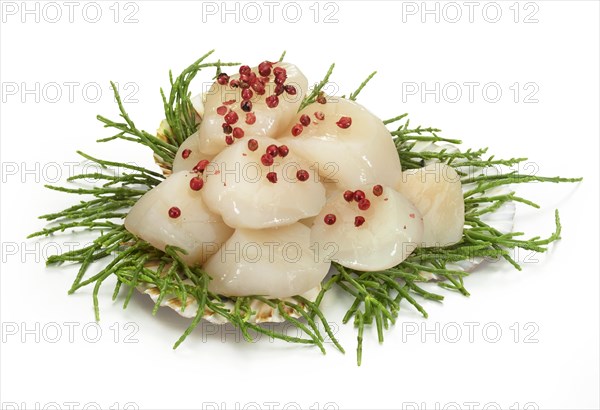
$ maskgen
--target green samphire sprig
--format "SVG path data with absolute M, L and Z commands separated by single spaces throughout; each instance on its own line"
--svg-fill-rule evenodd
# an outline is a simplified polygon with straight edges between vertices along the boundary
M 117 300 L 122 288 L 126 289 L 123 306 L 127 307 L 136 288 L 153 285 L 159 292 L 153 311 L 154 315 L 166 297 L 177 298 L 184 309 L 190 299 L 199 306 L 188 328 L 175 343 L 174 349 L 196 328 L 207 310 L 229 322 L 238 329 L 246 340 L 251 341 L 262 334 L 288 342 L 315 345 L 325 354 L 325 341 L 329 339 L 339 351 L 344 352 L 320 306 L 328 292 L 336 287 L 354 298 L 343 318 L 343 324 L 352 321 L 357 329 L 357 363 L 361 364 L 364 328 L 375 323 L 379 341 L 383 343 L 385 330 L 395 323 L 402 305 L 411 305 L 426 318 L 427 314 L 419 300 L 443 301 L 443 295 L 426 290 L 422 284 L 434 278 L 438 287 L 468 296 L 463 279 L 469 274 L 458 267 L 458 263 L 485 258 L 504 259 L 517 269 L 522 268 L 511 256 L 511 251 L 517 248 L 544 253 L 550 243 L 560 239 L 561 228 L 558 210 L 555 215 L 555 230 L 549 237 L 524 239 L 521 232 L 503 233 L 486 223 L 484 216 L 498 211 L 507 202 L 518 202 L 537 208 L 537 204 L 518 196 L 510 188 L 499 194 L 494 188 L 529 182 L 578 182 L 581 178 L 544 177 L 520 174 L 516 171 L 487 173 L 485 169 L 516 166 L 526 158 L 496 159 L 492 156 L 485 157 L 488 149 L 468 150 L 420 150 L 415 147 L 421 143 L 462 144 L 459 140 L 440 137 L 437 128 L 410 127 L 406 113 L 384 121 L 387 126 L 397 125 L 391 131 L 403 169 L 419 168 L 429 161 L 439 161 L 455 167 L 465 188 L 465 227 L 462 240 L 451 246 L 439 248 L 419 248 L 402 263 L 392 268 L 376 272 L 363 272 L 346 268 L 334 262 L 336 272 L 325 280 L 315 302 L 299 296 L 284 300 L 269 299 L 259 296 L 226 298 L 208 291 L 209 276 L 200 268 L 187 266 L 181 259 L 182 249 L 167 247 L 164 253 L 127 231 L 122 223 L 128 211 L 144 193 L 158 185 L 165 177 L 162 173 L 124 163 L 99 159 L 78 151 L 83 158 L 96 164 L 102 171 L 71 176 L 68 181 L 91 180 L 98 182 L 88 189 L 47 185 L 50 189 L 85 196 L 84 200 L 62 211 L 40 216 L 50 224 L 41 231 L 31 234 L 29 238 L 53 235 L 69 230 L 94 232 L 96 237 L 87 247 L 48 257 L 47 265 L 67 263 L 79 265 L 79 270 L 68 293 L 93 285 L 92 297 L 96 319 L 99 320 L 99 290 L 107 277 L 117 278 L 112 300 Z M 196 61 L 175 78 L 169 73 L 171 89 L 168 93 L 161 91 L 168 128 L 163 139 L 137 128 L 124 108 L 117 87 L 113 87 L 121 119 L 115 122 L 102 116 L 97 117 L 106 127 L 116 130 L 117 134 L 97 141 L 102 142 L 120 139 L 140 144 L 150 149 L 160 167 L 169 171 L 179 146 L 198 128 L 198 119 L 191 102 L 190 83 L 204 69 L 215 69 L 214 79 L 224 68 L 240 63 L 207 62 L 212 50 Z M 256 300 L 268 305 L 299 330 L 301 336 L 293 337 L 277 326 L 269 327 L 251 322 L 252 304 Z M 323 79 L 312 88 L 301 104 L 300 110 L 320 97 L 333 72 L 333 63 Z M 94 263 L 110 256 L 110 262 L 98 272 L 89 272 Z M 373 76 L 374 72 L 347 98 L 354 100 Z M 480 172 L 465 172 L 466 168 Z

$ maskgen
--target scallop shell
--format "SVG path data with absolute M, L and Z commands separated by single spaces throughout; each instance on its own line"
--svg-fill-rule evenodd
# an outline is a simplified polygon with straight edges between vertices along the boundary
M 250 305 L 253 314 L 247 320 L 252 323 L 265 323 L 269 322 L 276 323 L 283 322 L 286 320 L 281 314 L 278 309 L 275 309 L 261 301 L 257 300 L 253 300 Z M 184 309 L 180 299 L 173 294 L 164 297 L 160 304 L 161 307 L 169 307 L 182 316 L 188 318 L 194 318 L 198 310 L 198 303 L 192 295 L 187 297 L 186 305 Z M 155 285 L 149 284 L 143 284 L 136 287 L 139 291 L 147 295 L 156 303 L 160 295 L 160 291 Z M 223 324 L 228 323 L 226 319 L 210 310 L 209 308 L 205 308 L 203 318 L 208 321 L 215 324 Z M 300 295 L 310 301 L 314 301 L 321 290 L 320 285 Z M 300 314 L 286 306 L 284 308 L 287 314 L 295 318 L 299 318 Z M 223 302 L 224 308 L 233 313 L 234 305 L 231 301 L 227 300 Z M 305 308 L 304 304 L 292 298 L 287 298 L 282 300 L 295 303 L 303 309 Z M 183 283 L 191 285 L 193 283 L 189 280 L 184 280 Z M 146 266 L 151 269 L 158 265 Z
M 504 233 L 511 232 L 513 228 L 516 207 L 513 202 L 507 202 L 493 213 L 482 216 L 482 220 Z M 284 322 L 285 319 L 278 310 L 258 300 L 253 300 L 251 304 L 252 314 L 248 320 L 253 323 Z M 161 301 L 160 306 L 165 306 L 171 308 L 183 317 L 192 318 L 196 316 L 198 305 L 194 297 L 189 296 L 184 310 L 180 300 L 174 295 L 168 295 Z M 435 152 L 447 151 L 451 153 L 460 151 L 456 146 L 448 143 L 442 144 L 431 142 L 417 142 L 411 150 L 418 152 L 428 151 Z M 460 270 L 467 272 L 472 272 L 486 260 L 482 258 L 475 258 L 446 265 L 449 269 Z M 155 303 L 158 299 L 160 291 L 155 285 L 146 284 L 138 286 L 139 291 L 148 295 Z M 214 324 L 224 324 L 228 321 L 206 307 L 203 318 Z M 192 98 L 193 105 L 200 121 L 204 111 L 202 95 L 198 95 Z M 482 168 L 460 167 L 457 161 L 453 165 L 470 176 L 478 175 Z M 308 300 L 314 301 L 318 295 L 321 289 L 320 285 L 301 295 Z M 498 195 L 503 195 L 510 192 L 508 186 L 501 186 L 488 191 L 489 194 Z M 166 177 L 172 173 L 170 167 L 155 157 L 155 160 Z M 164 129 L 169 126 L 164 119 L 157 131 L 157 137 L 165 141 Z M 428 281 L 435 281 L 440 280 L 437 275 L 422 271 L 421 276 Z M 229 311 L 233 311 L 235 305 L 230 301 L 225 301 L 224 305 Z M 301 317 L 298 313 L 286 307 L 288 314 L 295 318 Z M 298 304 L 303 308 L 305 307 L 292 298 L 288 298 L 283 301 L 290 301 Z M 436 161 L 434 160 L 427 160 L 426 164 Z M 191 285 L 191 281 L 187 280 L 183 282 Z M 487 173 L 494 172 L 488 167 Z M 469 187 L 463 187 L 463 191 L 467 191 Z

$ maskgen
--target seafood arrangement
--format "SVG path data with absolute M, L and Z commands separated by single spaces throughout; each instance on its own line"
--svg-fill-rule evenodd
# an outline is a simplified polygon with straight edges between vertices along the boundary
M 106 278 L 115 278 L 115 300 L 124 284 L 128 289 L 124 303 L 126 307 L 135 288 L 152 296 L 156 309 L 167 305 L 193 321 L 175 346 L 179 346 L 203 318 L 218 323 L 231 322 L 250 341 L 252 332 L 267 333 L 284 341 L 317 345 L 324 352 L 323 339 L 328 336 L 340 351 L 345 351 L 332 333 L 320 305 L 329 290 L 338 289 L 356 298 L 342 321 L 353 321 L 358 330 L 357 360 L 361 364 L 363 327 L 374 324 L 381 342 L 384 330 L 396 321 L 400 304 L 409 304 L 427 316 L 418 299 L 443 300 L 431 287 L 438 287 L 468 295 L 463 279 L 486 258 L 503 258 L 520 270 L 509 250 L 516 248 L 545 252 L 548 244 L 560 238 L 560 222 L 556 213 L 556 231 L 548 238 L 521 239 L 511 231 L 516 201 L 538 207 L 509 189 L 514 184 L 530 182 L 574 182 L 580 179 L 523 175 L 504 169 L 523 160 L 485 158 L 486 149 L 461 151 L 459 141 L 440 137 L 436 128 L 410 128 L 405 114 L 383 121 L 355 100 L 372 75 L 347 97 L 327 96 L 322 90 L 332 73 L 333 65 L 323 80 L 311 87 L 299 67 L 284 61 L 263 61 L 254 67 L 224 62 L 205 63 L 208 53 L 171 81 L 171 92 L 163 95 L 166 116 L 155 135 L 138 129 L 125 111 L 115 90 L 123 122 L 115 122 L 99 116 L 99 120 L 119 133 L 102 141 L 118 139 L 138 142 L 150 149 L 161 172 L 82 155 L 108 169 L 122 166 L 127 172 L 94 176 L 100 184 L 91 188 L 49 188 L 95 197 L 59 213 L 44 215 L 43 219 L 60 222 L 31 236 L 50 235 L 73 227 L 99 231 L 97 241 L 85 248 L 49 258 L 48 263 L 75 262 L 81 266 L 71 292 L 94 283 L 94 306 L 98 317 L 98 289 Z M 197 73 L 215 67 L 214 83 L 204 94 L 193 96 L 188 87 Z M 286 320 L 301 329 L 307 337 L 292 337 L 260 325 L 264 322 Z M 116 255 L 108 266 L 92 276 L 86 276 L 94 261 L 109 255 Z M 238 65 L 232 74 L 224 71 Z

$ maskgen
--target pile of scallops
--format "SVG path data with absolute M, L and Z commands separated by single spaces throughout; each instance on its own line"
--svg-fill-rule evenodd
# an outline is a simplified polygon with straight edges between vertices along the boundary
M 168 245 L 179 247 L 186 252 L 180 256 L 189 266 L 200 266 L 211 278 L 208 290 L 223 296 L 263 295 L 272 299 L 304 294 L 319 287 L 334 261 L 345 267 L 361 271 L 381 271 L 398 265 L 418 247 L 445 246 L 461 241 L 464 224 L 464 204 L 460 179 L 453 168 L 440 163 L 431 163 L 422 168 L 402 171 L 397 150 L 390 132 L 379 118 L 354 101 L 319 95 L 315 102 L 298 111 L 308 89 L 308 81 L 296 66 L 288 63 L 264 61 L 257 67 L 242 66 L 236 75 L 220 74 L 210 89 L 194 102 L 200 123 L 196 132 L 185 140 L 176 155 L 171 175 L 147 193 L 133 206 L 125 220 L 125 228 L 162 251 Z

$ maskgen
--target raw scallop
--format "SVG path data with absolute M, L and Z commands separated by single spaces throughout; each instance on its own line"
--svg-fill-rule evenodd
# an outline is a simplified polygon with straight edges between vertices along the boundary
M 203 202 L 200 191 L 195 191 L 190 188 L 190 180 L 197 174 L 186 172 L 179 172 L 173 174 L 157 186 L 142 196 L 130 211 L 125 220 L 125 226 L 127 230 L 161 250 L 165 249 L 166 245 L 176 246 L 188 251 L 188 255 L 182 255 L 183 260 L 190 266 L 202 264 L 208 257 L 216 252 L 224 241 L 231 236 L 233 230 L 224 223 L 220 216 L 210 211 Z M 178 207 L 181 213 L 178 218 L 171 218 L 168 211 L 173 207 Z
M 220 214 L 228 225 L 235 228 L 246 228 L 259 229 L 291 224 L 319 213 L 325 202 L 325 189 L 307 163 L 295 155 L 291 148 L 287 157 L 275 156 L 273 166 L 264 166 L 261 159 L 269 145 L 277 145 L 279 141 L 268 138 L 256 138 L 259 149 L 251 152 L 245 139 L 239 140 L 215 157 L 205 172 L 206 183 L 202 191 L 204 202 L 214 212 Z M 301 168 L 309 173 L 308 181 L 299 181 L 296 174 Z M 267 177 L 268 172 L 276 172 L 278 181 L 274 184 Z
M 225 136 L 222 125 L 225 121 L 225 115 L 221 115 L 216 111 L 220 107 L 226 107 L 227 113 L 234 112 L 237 116 L 237 120 L 230 126 L 241 128 L 246 135 L 272 137 L 281 134 L 287 125 L 294 117 L 306 93 L 308 82 L 306 78 L 295 65 L 287 63 L 274 63 L 273 67 L 283 67 L 287 73 L 285 84 L 293 86 L 296 91 L 295 95 L 284 92 L 277 97 L 279 102 L 277 106 L 273 108 L 267 107 L 266 98 L 274 94 L 275 85 L 273 73 L 269 77 L 270 81 L 265 85 L 265 93 L 261 95 L 254 91 L 251 100 L 253 109 L 248 113 L 244 112 L 240 105 L 242 100 L 240 87 L 233 88 L 229 85 L 220 85 L 216 81 L 205 94 L 204 117 L 199 129 L 199 149 L 207 154 L 215 155 L 226 147 Z M 247 115 L 254 115 L 256 121 L 252 124 L 248 124 Z M 239 80 L 240 74 L 230 76 L 230 80 Z M 253 67 L 252 72 L 257 73 L 257 69 Z
M 190 171 L 202 160 L 211 160 L 215 155 L 208 155 L 200 151 L 199 144 L 198 131 L 197 131 L 187 138 L 181 145 L 176 154 L 173 164 L 173 172 Z M 184 159 L 184 151 L 189 150 L 189 154 Z
M 359 104 L 347 99 L 329 97 L 326 104 L 316 103 L 311 104 L 297 114 L 292 122 L 288 126 L 280 140 L 317 167 L 323 179 L 337 181 L 339 189 L 377 183 L 394 187 L 399 183 L 402 171 L 398 154 L 390 133 L 381 120 Z M 299 124 L 303 127 L 300 135 L 292 136 L 292 128 Z M 308 116 L 311 122 L 306 126 L 302 126 L 301 121 L 303 115 Z M 343 117 L 351 118 L 351 124 L 341 122 Z M 339 127 L 338 122 L 343 126 L 348 128 Z
M 217 253 L 206 262 L 204 269 L 212 278 L 209 284 L 209 291 L 226 296 L 240 296 L 261 295 L 271 298 L 283 298 L 301 294 L 319 285 L 329 270 L 331 263 L 318 257 L 311 248 L 310 229 L 299 222 L 288 226 L 261 230 L 237 229 Z
M 462 239 L 464 224 L 464 201 L 460 177 L 452 167 L 441 163 L 432 163 L 423 168 L 406 170 L 402 175 L 402 180 L 398 187 L 399 191 L 412 201 L 422 214 L 424 222 L 423 246 L 429 247 L 434 246 L 447 246 L 458 242 Z
M 360 210 L 355 200 L 349 202 L 344 198 L 343 191 L 339 191 L 328 198 L 327 204 L 314 221 L 311 230 L 311 241 L 326 255 L 346 267 L 364 271 L 376 271 L 391 268 L 406 259 L 422 240 L 423 230 L 423 221 L 417 208 L 404 196 L 391 188 L 383 186 L 383 193 L 376 197 L 372 192 L 372 184 L 361 188 L 370 202 L 370 207 L 366 210 Z M 327 214 L 335 215 L 335 223 L 328 225 L 324 221 Z M 355 226 L 355 219 L 358 215 L 366 220 L 359 227 Z

